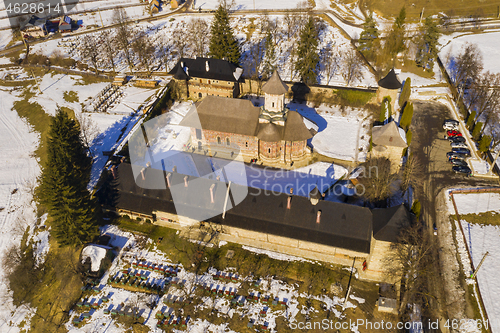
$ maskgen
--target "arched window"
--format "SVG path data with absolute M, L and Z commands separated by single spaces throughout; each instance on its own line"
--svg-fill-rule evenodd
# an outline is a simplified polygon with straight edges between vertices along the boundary
M 248 148 L 249 145 L 248 142 L 245 142 L 246 149 L 247 148 Z
M 203 97 L 202 96 L 202 93 L 200 93 L 202 92 L 198 93 L 199 98 Z
M 268 148 L 268 153 L 271 154 L 271 148 Z
M 230 139 L 228 138 L 226 138 L 226 145 L 229 146 L 230 144 Z
M 221 144 L 221 139 L 218 135 L 217 140 L 217 144 L 221 145 L 219 144 Z
M 272 102 L 272 106 L 274 109 L 274 102 Z

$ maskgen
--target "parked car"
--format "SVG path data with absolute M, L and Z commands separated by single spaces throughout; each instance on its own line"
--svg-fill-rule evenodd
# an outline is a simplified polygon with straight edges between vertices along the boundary
M 443 125 L 443 129 L 448 130 L 457 130 L 459 129 L 459 125 L 458 124 L 450 123 L 446 123 L 444 124 Z
M 450 137 L 458 136 L 462 136 L 461 132 L 454 130 L 451 130 L 447 131 L 447 136 Z
M 467 144 L 463 142 L 450 142 L 451 148 L 468 148 Z
M 453 137 L 448 137 L 448 140 L 451 142 L 462 142 L 462 143 L 466 142 L 466 139 L 464 137 L 460 136 L 451 136 Z
M 466 155 L 469 156 L 470 156 L 470 150 L 467 148 L 452 148 L 452 152 L 453 152 Z
M 453 158 L 448 161 L 454 166 L 468 166 L 467 162 L 461 159 Z
M 455 152 L 452 151 L 447 153 L 447 156 L 450 161 L 453 159 L 459 159 L 463 160 L 468 157 L 464 154 L 462 154 Z
M 457 126 L 459 125 L 459 121 L 452 119 L 446 119 L 443 123 L 443 127 L 446 124 L 453 124 Z
M 453 166 L 452 169 L 455 173 L 462 173 L 468 175 L 466 176 L 470 176 L 472 174 L 472 170 L 468 167 L 462 166 Z

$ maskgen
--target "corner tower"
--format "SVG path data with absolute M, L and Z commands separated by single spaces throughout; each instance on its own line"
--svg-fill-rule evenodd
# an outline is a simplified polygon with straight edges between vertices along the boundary
M 286 119 L 287 110 L 285 107 L 285 95 L 288 91 L 288 87 L 281 79 L 276 69 L 270 79 L 266 82 L 262 88 L 265 96 L 265 102 L 259 118 L 259 123 L 272 123 L 283 126 Z

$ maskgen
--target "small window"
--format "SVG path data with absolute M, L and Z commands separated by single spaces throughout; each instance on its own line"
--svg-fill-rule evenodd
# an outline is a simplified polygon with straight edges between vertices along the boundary
M 271 148 L 268 148 L 268 153 L 271 154 Z
M 202 93 L 200 93 L 202 92 L 198 93 L 198 97 L 201 98 L 202 97 Z
M 230 139 L 228 138 L 226 138 L 226 145 L 229 146 L 230 144 Z
M 248 146 L 248 142 L 245 143 L 246 148 L 248 148 L 249 144 Z
M 208 84 L 212 83 L 210 82 L 212 81 L 208 80 Z
M 197 140 L 201 140 L 202 138 L 202 136 L 201 129 L 196 129 L 196 138 Z
M 221 142 L 221 138 L 219 137 L 217 137 L 217 144 L 219 144 L 220 146 Z
M 274 109 L 274 102 L 272 102 L 272 106 Z
M 202 83 L 202 79 L 199 79 L 199 82 Z

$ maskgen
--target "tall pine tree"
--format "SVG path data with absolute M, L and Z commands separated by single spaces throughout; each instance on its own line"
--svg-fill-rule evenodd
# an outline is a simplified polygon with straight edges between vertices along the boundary
M 360 34 L 358 50 L 362 51 L 371 51 L 373 46 L 373 41 L 379 37 L 379 33 L 376 22 L 373 18 L 371 12 L 370 15 L 366 17 L 365 21 L 363 24 L 363 30 L 361 34 Z
M 437 58 L 439 42 L 438 42 L 440 33 L 436 23 L 431 17 L 427 17 L 421 30 L 421 34 L 419 39 L 417 43 L 417 47 L 416 64 L 428 70 L 432 70 L 434 65 L 434 60 Z
M 295 69 L 299 74 L 304 83 L 309 84 L 315 84 L 317 81 L 316 77 L 317 75 L 319 61 L 318 46 L 318 33 L 314 19 L 311 15 L 301 31 L 297 54 L 297 60 L 295 64 Z
M 53 235 L 61 245 L 79 245 L 89 241 L 98 234 L 96 210 L 96 202 L 91 197 L 87 187 L 91 170 L 91 159 L 88 155 L 80 135 L 79 125 L 62 110 L 58 110 L 52 121 L 47 148 L 48 152 L 48 158 L 47 163 L 43 170 L 40 197 L 41 202 L 47 207 L 49 213 L 53 220 Z
M 391 30 L 390 30 L 386 39 L 386 43 L 385 48 L 386 46 L 388 52 L 393 58 L 400 52 L 404 51 L 405 47 L 405 43 L 406 27 L 405 28 L 406 12 L 405 7 L 403 6 L 397 18 L 396 18 Z
M 228 10 L 224 7 L 221 4 L 215 13 L 213 22 L 211 28 L 211 36 L 209 50 L 209 55 L 216 59 L 224 59 L 237 65 L 239 65 L 241 54 L 238 42 L 234 35 L 233 31 L 230 25 L 229 20 Z
M 277 62 L 276 56 L 275 45 L 272 37 L 271 32 L 268 32 L 266 36 L 265 43 L 265 51 L 263 67 L 262 74 L 263 79 L 266 80 L 271 77 L 272 74 L 276 68 L 276 60 Z

